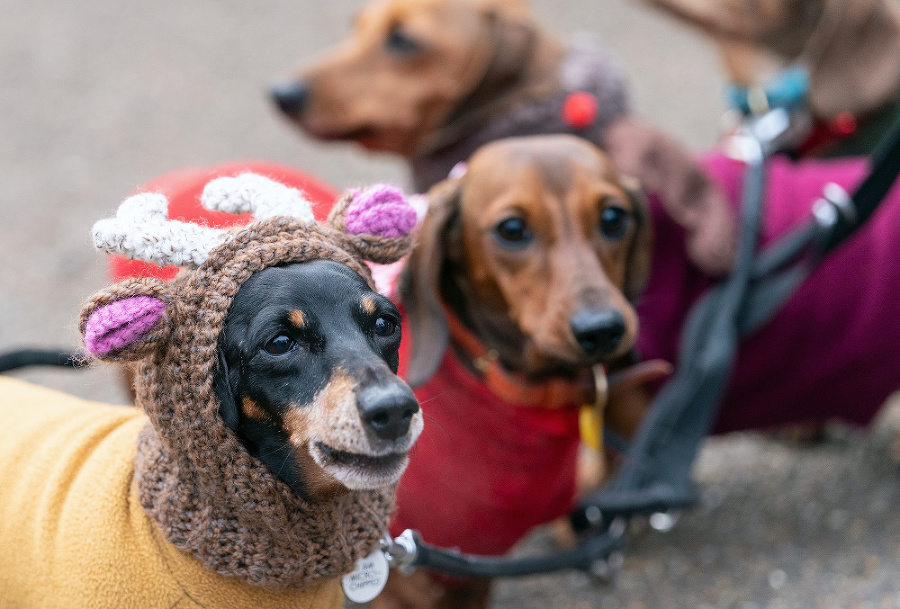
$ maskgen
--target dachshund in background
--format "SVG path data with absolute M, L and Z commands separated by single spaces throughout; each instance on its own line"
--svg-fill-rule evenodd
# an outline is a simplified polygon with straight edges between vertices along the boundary
M 373 0 L 363 6 L 347 39 L 272 88 L 271 96 L 284 116 L 308 134 L 320 140 L 355 141 L 370 150 L 398 154 L 410 163 L 415 188 L 421 193 L 448 176 L 451 169 L 488 142 L 507 137 L 548 134 L 572 134 L 610 151 L 615 170 L 639 181 L 641 188 L 658 196 L 664 207 L 686 228 L 688 248 L 695 263 L 712 275 L 722 275 L 730 266 L 734 248 L 734 219 L 724 198 L 685 149 L 667 136 L 629 117 L 629 98 L 626 75 L 594 40 L 580 37 L 563 43 L 542 27 L 523 0 Z
M 799 64 L 808 71 L 810 80 L 809 101 L 814 125 L 798 152 L 820 156 L 869 155 L 887 128 L 900 119 L 900 4 L 895 0 L 771 0 L 760 2 L 745 0 L 642 0 L 647 4 L 699 29 L 716 42 L 729 76 L 734 83 L 746 87 L 761 86 L 787 63 Z

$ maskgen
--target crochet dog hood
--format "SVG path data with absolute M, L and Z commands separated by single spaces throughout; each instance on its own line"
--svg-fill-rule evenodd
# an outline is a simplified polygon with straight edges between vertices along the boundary
M 167 200 L 160 194 L 142 193 L 125 200 L 115 218 L 98 221 L 93 230 L 94 243 L 100 250 L 160 264 L 187 267 L 169 283 L 149 278 L 129 278 L 98 293 L 82 309 L 80 327 L 87 350 L 101 361 L 137 362 L 136 401 L 150 419 L 140 434 L 135 461 L 135 474 L 141 505 L 173 545 L 198 557 L 207 568 L 257 584 L 298 587 L 318 579 L 340 577 L 379 543 L 393 505 L 395 489 L 354 490 L 326 502 L 308 502 L 297 496 L 261 462 L 251 456 L 221 418 L 213 381 L 217 360 L 217 344 L 227 312 L 241 285 L 255 272 L 273 266 L 320 259 L 336 261 L 353 269 L 374 289 L 371 272 L 364 262 L 388 263 L 400 259 L 410 247 L 416 215 L 398 190 L 383 186 L 348 193 L 337 202 L 325 224 L 315 223 L 309 204 L 298 191 L 251 173 L 231 178 L 220 178 L 208 183 L 200 199 L 206 208 L 233 213 L 250 212 L 259 220 L 243 228 L 219 229 L 166 220 Z

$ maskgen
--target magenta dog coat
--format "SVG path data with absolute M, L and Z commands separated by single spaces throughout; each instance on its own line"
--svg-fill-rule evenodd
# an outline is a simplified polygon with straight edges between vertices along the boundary
M 713 430 L 719 432 L 774 427 L 785 423 L 837 419 L 856 424 L 868 424 L 892 392 L 900 388 L 900 270 L 897 260 L 900 253 L 900 189 L 895 185 L 870 221 L 834 251 L 820 264 L 770 323 L 742 341 L 735 366 Z M 638 346 L 641 359 L 664 358 L 674 362 L 680 333 L 691 304 L 709 287 L 711 280 L 689 262 L 684 246 L 684 233 L 663 211 L 657 201 L 651 199 L 655 240 L 650 282 L 637 307 L 641 325 Z M 851 192 L 868 173 L 868 162 L 862 159 L 792 161 L 778 156 L 768 163 L 762 245 L 768 244 L 809 218 L 813 203 L 820 197 L 824 184 L 833 181 Z M 715 152 L 700 160 L 712 177 L 738 209 L 745 166 Z

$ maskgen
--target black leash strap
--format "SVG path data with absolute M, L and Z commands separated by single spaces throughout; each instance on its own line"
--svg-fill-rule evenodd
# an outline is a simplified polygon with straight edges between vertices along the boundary
M 661 390 L 637 433 L 621 471 L 601 492 L 583 501 L 570 518 L 577 531 L 601 527 L 612 518 L 633 516 L 638 508 L 652 503 L 661 494 L 676 498 L 679 508 L 696 502 L 697 495 L 690 478 L 691 466 L 711 424 L 735 358 L 739 336 L 736 322 L 751 280 L 756 246 L 762 215 L 762 203 L 765 179 L 764 162 L 768 140 L 759 135 L 747 139 L 747 165 L 742 206 L 742 229 L 733 271 L 725 282 L 710 290 L 692 309 L 686 321 L 679 350 L 676 373 Z
M 847 238 L 872 215 L 891 188 L 900 172 L 900 120 L 892 128 L 884 140 L 873 154 L 872 168 L 870 174 L 856 190 L 852 198 L 855 211 L 855 217 L 844 215 L 839 216 L 823 246 L 823 254 L 831 251 Z
M 874 159 L 871 172 L 850 198 L 833 184 L 826 187 L 823 199 L 817 202 L 813 219 L 757 255 L 747 248 L 755 243 L 760 218 L 763 178 L 763 164 L 749 163 L 745 182 L 741 249 L 733 273 L 725 283 L 712 289 L 695 305 L 688 318 L 681 342 L 676 375 L 661 390 L 627 454 L 626 465 L 607 487 L 581 503 L 571 516 L 572 526 L 581 531 L 601 526 L 611 518 L 625 517 L 638 512 L 662 493 L 676 498 L 671 508 L 682 508 L 697 494 L 690 478 L 693 463 L 715 415 L 721 395 L 728 381 L 738 346 L 738 339 L 751 334 L 773 317 L 825 255 L 844 241 L 873 214 L 894 183 L 900 170 L 900 126 L 898 122 Z
M 81 357 L 74 353 L 57 349 L 19 349 L 0 354 L 0 373 L 6 372 L 30 366 L 51 366 L 80 368 L 87 365 L 87 358 Z
M 613 532 L 591 537 L 573 549 L 543 556 L 527 557 L 501 557 L 469 555 L 453 550 L 435 547 L 422 541 L 418 533 L 407 529 L 387 551 L 391 559 L 391 563 L 402 572 L 421 567 L 455 577 L 520 577 L 571 569 L 576 569 L 592 572 L 601 572 L 600 564 L 624 545 L 624 523 L 618 527 L 614 527 Z

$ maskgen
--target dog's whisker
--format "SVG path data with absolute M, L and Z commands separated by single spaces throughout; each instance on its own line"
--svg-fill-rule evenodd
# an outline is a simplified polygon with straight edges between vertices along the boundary
M 420 405 L 426 404 L 430 402 L 438 399 L 443 396 L 446 392 L 441 392 L 429 398 L 424 400 L 420 400 Z
M 260 452 L 258 456 L 263 457 L 278 456 L 281 452 L 286 451 L 290 454 L 291 446 L 287 444 L 285 444 L 274 449 Z
M 291 457 L 290 451 L 282 462 L 280 467 L 279 468 L 276 472 L 276 476 L 280 476 Z

